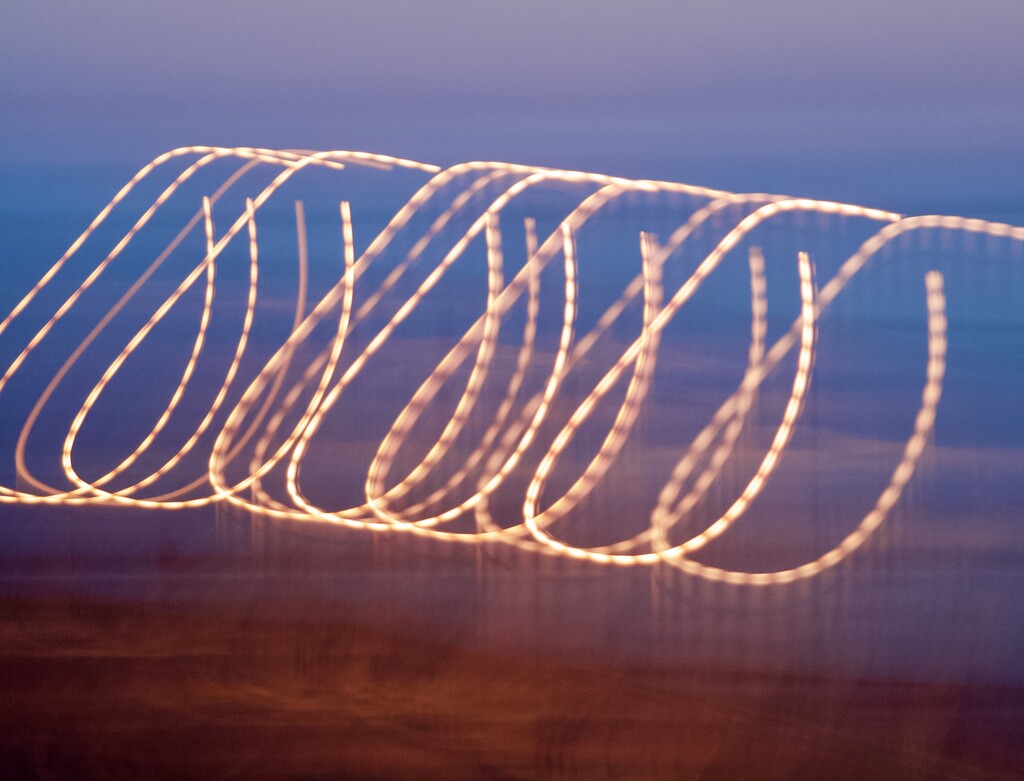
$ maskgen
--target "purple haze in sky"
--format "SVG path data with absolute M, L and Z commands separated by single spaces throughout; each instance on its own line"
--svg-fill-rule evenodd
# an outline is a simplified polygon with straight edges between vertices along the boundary
M 1024 177 L 1024 59 L 1019 52 L 1024 6 L 1019 0 L 960 2 L 757 3 L 738 0 L 699 3 L 395 2 L 181 2 L 162 4 L 53 2 L 38 4 L 14 0 L 0 9 L 0 163 L 35 164 L 46 158 L 60 162 L 137 164 L 168 148 L 196 143 L 285 147 L 372 149 L 446 164 L 472 158 L 500 159 L 688 181 L 729 188 L 870 201 L 906 211 L 951 209 L 994 216 L 1018 209 Z

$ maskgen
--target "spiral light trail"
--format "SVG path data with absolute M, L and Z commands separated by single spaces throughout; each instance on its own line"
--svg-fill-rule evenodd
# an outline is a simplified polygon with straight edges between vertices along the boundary
M 101 288 L 124 252 L 179 192 L 207 167 L 233 160 L 240 165 L 204 198 L 182 229 L 78 342 L 20 421 L 3 412 L 3 427 L 20 431 L 14 449 L 15 483 L 0 485 L 0 502 L 8 504 L 90 505 L 172 510 L 222 504 L 276 519 L 339 525 L 375 534 L 404 532 L 467 545 L 493 542 L 612 567 L 671 565 L 700 578 L 757 586 L 808 579 L 837 564 L 863 545 L 901 499 L 933 432 L 945 375 L 947 322 L 943 275 L 932 269 L 924 277 L 927 354 L 920 357 L 921 401 L 895 469 L 871 508 L 838 544 L 805 564 L 774 571 L 733 571 L 701 564 L 692 555 L 741 521 L 785 459 L 812 385 L 822 315 L 866 264 L 898 237 L 929 228 L 1024 241 L 1024 227 L 949 216 L 907 216 L 853 205 L 762 194 L 737 194 L 685 185 L 499 163 L 472 162 L 448 168 L 360 152 L 319 152 L 195 146 L 162 154 L 138 172 L 0 323 L 0 345 L 13 355 L 0 377 L 0 401 L 34 354 L 45 353 L 53 332 L 91 289 Z M 749 272 L 749 347 L 741 382 L 687 445 L 661 489 L 645 529 L 603 546 L 581 548 L 560 536 L 560 523 L 594 493 L 623 452 L 650 392 L 666 329 L 729 254 L 744 248 Z M 326 420 L 356 382 L 381 365 L 378 355 L 476 241 L 486 254 L 486 308 L 422 381 L 374 449 L 360 503 L 340 508 L 322 507 L 309 493 L 303 470 Z M 256 370 L 247 369 L 264 292 L 265 238 L 275 225 L 261 221 L 261 209 L 302 169 L 338 172 L 354 167 L 405 171 L 430 177 L 358 254 L 361 225 L 353 216 L 356 198 L 337 203 L 340 279 L 318 300 L 312 296 L 305 207 L 295 202 L 298 257 L 295 302 L 274 313 L 288 331 Z M 116 387 L 119 374 L 190 290 L 202 288 L 202 307 L 186 363 L 150 429 L 114 465 L 99 469 L 79 456 L 79 437 L 102 398 Z M 588 331 L 580 327 L 581 282 L 591 269 L 577 237 L 625 197 L 662 194 L 693 198 L 697 205 L 664 240 L 642 230 L 632 246 L 641 270 Z M 864 220 L 874 231 L 829 279 L 822 279 L 809 251 L 791 257 L 799 288 L 799 315 L 775 342 L 769 340 L 765 255 L 747 241 L 754 231 L 787 215 Z M 207 358 L 222 258 L 237 235 L 248 247 L 248 269 L 241 323 L 210 401 L 176 447 L 163 452 L 155 445 L 173 428 Z M 734 456 L 765 379 L 795 353 L 795 373 L 769 445 L 742 489 L 722 512 L 680 542 L 679 533 Z M 159 193 L 126 232 L 38 327 L 21 324 L 127 198 L 161 168 L 183 157 L 196 158 Z M 63 488 L 31 471 L 32 438 L 79 360 L 104 336 L 121 345 L 75 411 L 58 452 Z M 202 224 L 205 249 L 174 289 L 122 343 L 110 324 Z M 568 396 L 564 382 L 634 303 L 642 307 L 640 329 L 591 389 Z M 568 449 L 615 388 L 625 390 L 610 426 L 575 480 L 552 497 L 551 479 Z M 496 375 L 502 335 L 508 342 L 509 314 L 521 301 L 524 310 L 508 378 L 476 444 L 444 471 Z M 516 211 L 525 194 L 550 186 L 583 187 L 586 193 L 547 236 L 538 235 L 538 221 Z M 435 441 L 410 469 L 402 459 L 412 435 L 457 376 L 467 377 Z M 553 356 L 541 355 L 538 336 L 544 272 L 560 277 L 560 322 Z M 215 218 L 242 178 L 268 166 L 277 173 L 218 237 Z M 714 225 L 722 233 L 675 291 L 666 287 L 666 268 Z M 516 518 L 495 510 L 494 493 L 510 485 L 525 485 Z M 523 230 L 525 262 L 510 271 L 510 236 Z M 460 234 L 432 267 L 423 260 L 454 231 Z M 526 378 L 539 360 L 548 367 L 543 382 L 532 388 Z M 399 255 L 390 271 L 379 265 L 387 252 Z M 371 330 L 358 344 L 352 335 L 359 326 Z M 393 314 L 382 303 L 404 295 Z M 553 410 L 569 403 L 569 411 L 556 421 Z M 199 457 L 206 471 L 189 473 Z M 327 342 L 313 336 L 329 329 Z

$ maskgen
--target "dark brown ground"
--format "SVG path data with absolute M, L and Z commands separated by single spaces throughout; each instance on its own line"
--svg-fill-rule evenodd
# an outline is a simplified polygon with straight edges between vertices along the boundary
M 5 778 L 689 778 L 712 779 L 933 778 L 976 779 L 1024 775 L 1024 692 L 1008 689 L 660 670 L 593 668 L 548 659 L 466 649 L 356 625 L 272 621 L 162 607 L 63 601 L 0 600 L 0 774 Z

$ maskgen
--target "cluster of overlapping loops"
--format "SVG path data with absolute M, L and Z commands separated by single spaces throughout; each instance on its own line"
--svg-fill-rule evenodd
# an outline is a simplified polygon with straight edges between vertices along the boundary
M 912 217 L 851 205 L 499 163 L 468 163 L 445 168 L 367 153 L 190 147 L 163 154 L 137 173 L 0 323 L 0 401 L 14 399 L 3 420 L 5 429 L 19 432 L 13 447 L 14 478 L 0 487 L 0 502 L 180 509 L 223 503 L 271 518 L 340 525 L 373 533 L 403 532 L 471 544 L 490 542 L 611 566 L 668 564 L 703 578 L 760 586 L 809 578 L 847 558 L 883 523 L 911 478 L 934 426 L 945 371 L 946 323 L 942 275 L 930 270 L 923 280 L 928 352 L 920 357 L 920 404 L 888 484 L 840 543 L 799 566 L 767 572 L 730 571 L 698 562 L 692 555 L 744 518 L 784 458 L 808 398 L 823 313 L 873 257 L 903 233 L 939 228 L 1024 241 L 1024 228 L 955 217 Z M 608 545 L 584 548 L 559 536 L 560 524 L 599 487 L 622 454 L 647 400 L 667 328 L 724 262 L 745 262 L 749 342 L 740 382 L 680 453 L 642 529 Z M 792 254 L 800 306 L 788 329 L 769 340 L 765 257 L 748 238 L 760 227 L 794 214 L 853 218 L 873 225 L 867 239 L 824 280 L 807 251 Z M 593 272 L 578 238 L 625 198 L 660 195 L 686 199 L 675 225 L 659 235 L 643 230 L 628 238 L 629 261 L 636 272 L 597 316 L 580 325 L 581 280 Z M 344 177 L 354 169 L 418 177 L 409 195 L 384 217 L 360 206 L 358 186 L 330 206 L 334 249 L 310 246 L 305 205 L 283 195 L 302 171 Z M 767 446 L 725 510 L 693 527 L 693 512 L 730 461 L 759 389 L 782 366 L 793 366 L 786 399 Z M 480 307 L 423 371 L 423 354 L 394 348 L 474 250 L 484 258 Z M 361 410 L 346 405 L 362 385 L 391 372 L 415 381 L 381 436 L 367 443 L 358 425 L 376 413 L 363 392 Z M 638 327 L 588 387 L 566 394 L 565 381 L 629 310 L 637 315 Z M 553 490 L 552 479 L 579 435 L 609 404 L 614 411 L 578 476 Z M 286 285 L 280 282 L 280 204 L 293 204 L 297 262 Z M 554 222 L 523 212 L 529 195 L 550 190 L 576 198 Z M 137 416 L 145 425 L 130 437 L 94 437 L 114 463 L 103 464 L 82 433 Z M 312 483 L 358 483 L 358 499 L 339 508 L 316 498 Z M 328 459 L 321 440 L 333 417 L 347 418 L 355 434 Z M 180 202 L 200 178 L 229 163 L 232 167 L 181 217 Z M 166 238 L 137 271 L 125 258 L 150 234 Z M 182 344 L 188 359 L 172 371 L 161 357 Z M 429 444 L 412 444 L 425 421 L 435 424 Z M 103 303 L 92 320 L 80 319 L 92 297 Z M 146 200 L 131 219 L 120 217 L 129 200 Z M 260 172 L 265 178 L 243 198 L 237 191 Z M 692 258 L 680 282 L 673 258 Z M 144 293 L 158 279 L 169 280 L 156 298 Z M 232 320 L 217 315 L 220 300 L 235 313 Z M 30 392 L 18 384 L 42 376 Z M 312 294 L 326 272 L 331 281 Z

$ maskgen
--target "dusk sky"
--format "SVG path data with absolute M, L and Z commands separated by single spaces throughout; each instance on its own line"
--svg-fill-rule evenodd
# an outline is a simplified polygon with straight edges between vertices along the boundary
M 931 199 L 952 189 L 965 198 L 1018 199 L 1024 179 L 1024 58 L 1020 54 L 1024 1 L 979 2 L 754 3 L 742 0 L 698 3 L 400 2 L 180 2 L 165 4 L 12 1 L 0 8 L 0 153 L 5 162 L 138 163 L 168 148 L 191 143 L 369 149 L 444 163 L 481 157 L 596 169 L 638 176 L 685 179 L 740 189 L 781 190 L 824 197 Z
M 1024 778 L 1024 161 L 1024 0 L 0 0 L 0 778 L 442 778 Z

